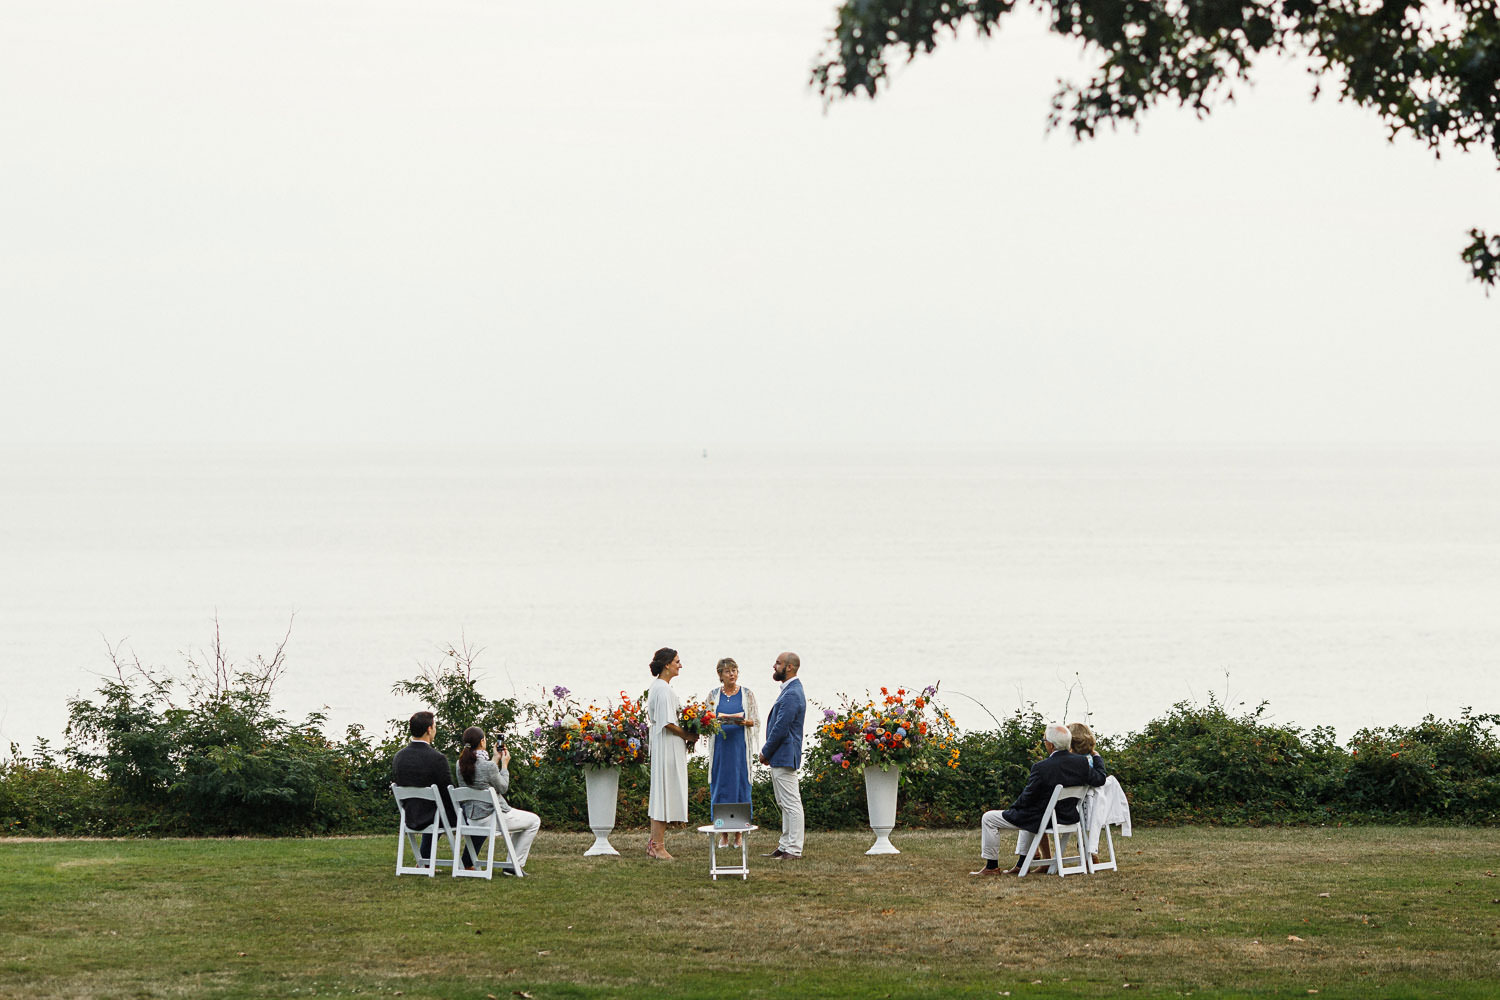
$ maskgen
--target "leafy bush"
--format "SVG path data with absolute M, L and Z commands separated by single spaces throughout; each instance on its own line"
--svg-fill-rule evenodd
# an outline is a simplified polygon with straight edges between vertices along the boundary
M 473 663 L 483 650 L 462 639 L 458 644 L 448 646 L 436 665 L 422 665 L 420 676 L 397 682 L 393 688 L 394 693 L 411 697 L 417 705 L 435 714 L 437 730 L 433 745 L 455 761 L 460 751 L 463 731 L 472 726 L 479 726 L 487 734 L 503 734 L 510 743 L 519 712 L 516 698 L 490 699 L 479 692 Z M 393 739 L 403 746 L 409 737 L 408 718 L 391 720 Z
M 1342 800 L 1355 815 L 1384 819 L 1438 819 L 1491 824 L 1500 821 L 1500 742 L 1492 728 L 1500 723 L 1500 715 L 1488 714 L 1475 715 L 1466 707 L 1458 720 L 1438 720 L 1429 714 L 1416 726 L 1361 729 L 1350 742 L 1350 756 L 1343 782 Z
M 105 798 L 106 789 L 102 780 L 80 770 L 63 766 L 54 758 L 46 741 L 40 740 L 32 757 L 23 756 L 16 744 L 10 744 L 10 758 L 0 762 L 0 831 L 36 835 L 98 835 L 110 832 L 112 824 L 111 809 Z
M 315 712 L 295 725 L 271 709 L 272 691 L 284 668 L 286 638 L 269 659 L 260 656 L 246 669 L 231 664 L 216 631 L 211 655 L 204 664 L 190 656 L 185 678 L 114 657 L 115 675 L 99 688 L 100 700 L 77 699 L 69 703 L 67 756 L 78 771 L 102 780 L 105 801 L 115 808 L 114 832 L 221 834 L 324 833 L 369 827 L 390 793 L 374 772 L 387 767 L 392 746 L 372 746 L 359 727 L 351 727 L 342 745 L 323 735 L 325 716 Z
M 1163 822 L 1303 822 L 1328 816 L 1327 800 L 1336 791 L 1335 773 L 1343 758 L 1331 730 L 1322 727 L 1306 732 L 1294 726 L 1276 726 L 1264 720 L 1266 704 L 1236 717 L 1211 697 L 1207 706 L 1178 703 L 1165 717 L 1151 721 L 1142 732 L 1119 740 L 1101 740 L 1098 751 L 1129 795 L 1134 817 Z

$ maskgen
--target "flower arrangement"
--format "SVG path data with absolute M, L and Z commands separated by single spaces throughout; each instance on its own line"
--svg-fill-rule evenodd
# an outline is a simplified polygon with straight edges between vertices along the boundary
M 844 696 L 840 707 L 825 709 L 814 738 L 813 756 L 830 769 L 861 772 L 871 764 L 886 769 L 893 764 L 915 771 L 929 771 L 934 765 L 958 769 L 960 754 L 955 723 L 948 712 L 937 700 L 937 685 L 929 685 L 914 695 L 905 688 L 897 688 L 894 694 L 883 686 L 878 699 L 868 695 L 861 701 Z
M 566 687 L 559 685 L 551 688 L 551 698 L 527 707 L 537 724 L 530 735 L 540 747 L 540 757 L 554 762 L 585 766 L 615 767 L 642 763 L 647 756 L 649 729 L 643 704 L 620 691 L 618 704 L 580 704 Z
M 691 699 L 682 707 L 677 724 L 694 740 L 706 735 L 720 735 L 723 730 L 723 725 L 718 718 L 716 710 L 703 701 Z

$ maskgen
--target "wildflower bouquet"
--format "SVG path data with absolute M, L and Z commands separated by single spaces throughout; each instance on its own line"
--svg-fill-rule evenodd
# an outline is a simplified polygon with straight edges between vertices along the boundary
M 690 740 L 695 740 L 705 735 L 713 736 L 721 734 L 724 726 L 717 717 L 716 710 L 705 702 L 694 699 L 689 701 L 683 706 L 677 724 L 687 733 Z
M 649 729 L 643 704 L 620 691 L 618 704 L 580 704 L 566 687 L 559 685 L 551 689 L 552 697 L 527 707 L 537 724 L 530 734 L 539 746 L 541 757 L 557 763 L 603 767 L 626 766 L 643 762 L 647 754 Z
M 850 770 L 861 772 L 871 764 L 885 769 L 894 764 L 913 771 L 928 771 L 935 765 L 957 769 L 959 757 L 957 729 L 948 711 L 936 700 L 937 686 L 932 684 L 915 695 L 900 687 L 893 694 L 883 686 L 878 699 L 868 696 L 860 701 L 843 696 L 841 707 L 825 709 L 814 738 L 812 756 L 820 766 L 815 769 Z

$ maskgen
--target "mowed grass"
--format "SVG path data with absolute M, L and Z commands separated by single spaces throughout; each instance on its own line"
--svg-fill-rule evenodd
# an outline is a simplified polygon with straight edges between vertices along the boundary
M 706 837 L 678 832 L 669 839 L 675 863 L 645 859 L 643 832 L 617 832 L 622 858 L 583 858 L 589 836 L 542 831 L 525 880 L 394 877 L 394 837 L 323 840 L 0 841 L 0 997 L 284 997 L 368 995 L 418 998 L 681 997 L 1177 996 L 1496 997 L 1500 987 L 1500 829 L 1144 829 L 1121 843 L 1122 870 L 1089 877 L 975 879 L 978 833 L 896 831 L 900 856 L 865 857 L 870 834 L 812 832 L 800 863 L 752 858 L 750 880 L 709 881 Z M 775 838 L 762 831 L 751 847 L 769 851 Z

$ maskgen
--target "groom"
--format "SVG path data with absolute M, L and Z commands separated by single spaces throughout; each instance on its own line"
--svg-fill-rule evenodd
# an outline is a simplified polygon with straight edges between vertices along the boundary
M 773 792 L 782 817 L 782 834 L 776 850 L 764 857 L 793 860 L 801 858 L 804 846 L 804 816 L 797 775 L 801 763 L 806 701 L 801 682 L 797 678 L 801 660 L 795 653 L 787 652 L 778 656 L 773 667 L 773 679 L 783 685 L 780 695 L 770 711 L 766 725 L 766 738 L 759 760 L 771 769 Z

